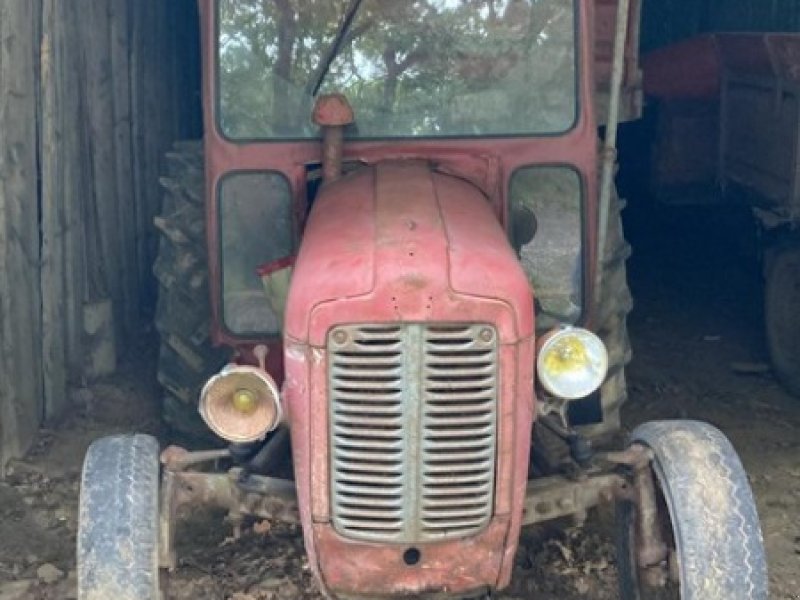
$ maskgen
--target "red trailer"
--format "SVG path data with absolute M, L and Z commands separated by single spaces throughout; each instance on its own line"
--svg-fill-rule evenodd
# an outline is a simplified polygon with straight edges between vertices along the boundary
M 643 60 L 645 93 L 659 100 L 659 123 L 655 146 L 653 184 L 660 196 L 692 203 L 697 197 L 696 190 L 704 190 L 721 203 L 744 202 L 750 205 L 762 233 L 765 285 L 765 315 L 767 339 L 775 373 L 791 392 L 800 395 L 800 195 L 800 34 L 776 33 L 757 34 L 721 33 L 693 39 L 652 53 Z

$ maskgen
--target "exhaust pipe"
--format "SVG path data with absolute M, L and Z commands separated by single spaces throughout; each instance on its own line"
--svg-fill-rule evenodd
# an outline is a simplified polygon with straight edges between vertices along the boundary
M 317 100 L 314 108 L 312 121 L 322 129 L 322 159 L 323 181 L 328 183 L 339 179 L 342 173 L 342 160 L 344 137 L 344 128 L 354 122 L 354 113 L 344 94 L 335 93 L 321 95 Z

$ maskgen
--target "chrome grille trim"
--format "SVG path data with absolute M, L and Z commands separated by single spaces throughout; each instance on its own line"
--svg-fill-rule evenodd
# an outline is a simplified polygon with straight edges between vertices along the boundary
M 335 529 L 349 538 L 383 542 L 416 543 L 463 537 L 480 532 L 493 516 L 498 389 L 496 329 L 485 324 L 426 324 L 400 323 L 381 325 L 352 325 L 335 327 L 328 335 L 328 378 L 330 399 L 332 516 Z

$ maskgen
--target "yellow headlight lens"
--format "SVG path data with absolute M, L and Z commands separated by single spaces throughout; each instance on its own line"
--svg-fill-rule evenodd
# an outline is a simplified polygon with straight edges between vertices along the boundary
M 557 397 L 572 400 L 585 397 L 597 390 L 604 381 L 608 366 L 608 356 L 604 345 L 598 337 L 588 330 L 572 327 L 566 327 L 549 334 L 541 348 L 537 360 L 537 371 L 539 379 L 545 390 Z
M 589 361 L 586 349 L 579 339 L 572 337 L 567 337 L 557 341 L 545 355 L 544 366 L 547 371 L 555 375 L 562 375 L 578 369 L 584 368 Z

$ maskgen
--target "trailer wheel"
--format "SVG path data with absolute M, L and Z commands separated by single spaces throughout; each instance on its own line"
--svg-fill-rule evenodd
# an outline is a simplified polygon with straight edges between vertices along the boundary
M 158 443 L 154 438 L 144 435 L 127 435 L 102 438 L 91 445 L 85 458 L 81 483 L 78 539 L 77 545 L 78 600 L 159 600 L 158 535 L 159 478 Z
M 163 419 L 175 430 L 195 438 L 212 439 L 211 433 L 199 417 L 197 403 L 202 385 L 227 362 L 228 352 L 211 346 L 210 323 L 211 318 L 206 241 L 203 146 L 201 142 L 179 142 L 167 156 L 168 175 L 160 180 L 165 191 L 162 214 L 154 220 L 161 235 L 158 256 L 153 270 L 159 285 L 159 292 L 155 323 L 161 338 L 158 366 L 158 379 L 164 390 Z
M 651 449 L 654 457 L 651 466 L 657 490 L 658 519 L 670 556 L 661 567 L 669 576 L 665 587 L 649 587 L 645 573 L 638 565 L 634 543 L 638 511 L 633 503 L 625 501 L 617 503 L 617 558 L 621 600 L 766 600 L 768 596 L 767 568 L 758 516 L 747 476 L 733 447 L 722 433 L 708 424 L 691 421 L 650 422 L 637 428 L 632 435 L 632 442 Z
M 782 247 L 775 250 L 766 275 L 765 300 L 765 315 L 767 344 L 774 372 L 781 383 L 794 395 L 800 396 L 800 245 L 795 244 Z

